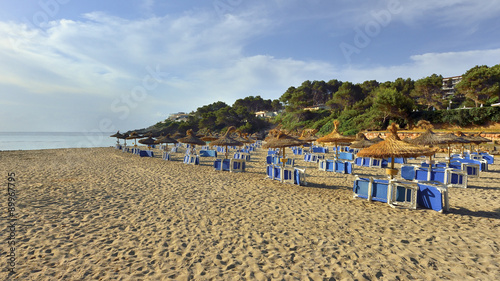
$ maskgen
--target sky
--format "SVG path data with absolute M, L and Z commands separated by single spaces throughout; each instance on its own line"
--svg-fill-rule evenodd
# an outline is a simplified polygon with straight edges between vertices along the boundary
M 0 0 L 0 132 L 104 132 L 125 131 L 147 127 L 165 119 L 172 113 L 194 111 L 199 107 L 219 101 L 232 105 L 236 100 L 250 96 L 260 96 L 265 99 L 277 99 L 291 86 L 299 86 L 305 80 L 338 80 L 359 83 L 367 80 L 392 81 L 400 77 L 417 80 L 436 73 L 445 77 L 461 75 L 476 65 L 497 65 L 500 60 L 500 7 L 497 0 L 418 0 L 375 0 L 371 1 L 351 0 L 126 0 L 117 1 L 87 0 Z

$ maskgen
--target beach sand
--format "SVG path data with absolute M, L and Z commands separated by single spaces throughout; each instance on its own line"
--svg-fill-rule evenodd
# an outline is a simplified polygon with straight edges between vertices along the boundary
M 8 223 L 3 219 L 1 225 L 1 264 L 0 280 L 500 280 L 500 159 L 478 178 L 471 178 L 467 189 L 449 188 L 450 211 L 444 214 L 424 209 L 411 210 L 391 208 L 386 204 L 353 198 L 352 187 L 354 176 L 319 171 L 316 165 L 297 160 L 298 164 L 306 167 L 308 186 L 295 186 L 265 179 L 265 150 L 254 153 L 245 173 L 216 172 L 211 165 L 214 158 L 202 158 L 201 166 L 183 165 L 181 153 L 174 155 L 175 161 L 168 162 L 158 158 L 142 158 L 110 148 L 87 148 L 32 151 L 0 151 L 1 189 L 7 190 L 7 173 L 14 172 L 17 186 L 16 273 L 9 276 L 6 267 L 9 248 L 7 244 Z M 382 176 L 385 170 L 374 168 L 355 169 L 357 174 Z M 6 217 L 7 194 L 2 192 L 2 219 Z

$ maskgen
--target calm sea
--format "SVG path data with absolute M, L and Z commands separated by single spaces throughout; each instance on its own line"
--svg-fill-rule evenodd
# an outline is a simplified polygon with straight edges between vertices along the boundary
M 116 138 L 108 137 L 115 132 L 104 133 L 100 132 L 101 133 L 61 132 L 0 132 L 0 150 L 32 150 L 45 149 L 68 148 L 99 147 L 105 147 L 114 146 L 116 143 Z

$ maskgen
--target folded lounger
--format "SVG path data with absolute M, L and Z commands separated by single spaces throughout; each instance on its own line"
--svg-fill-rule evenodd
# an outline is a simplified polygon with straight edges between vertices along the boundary
M 197 155 L 185 155 L 184 158 L 183 163 L 186 164 L 199 165 L 199 156 Z
M 307 185 L 305 178 L 305 169 L 301 169 L 296 167 L 283 167 L 280 165 L 269 164 L 271 165 L 267 165 L 266 172 L 267 177 L 271 179 L 278 180 L 287 183 L 299 185 Z

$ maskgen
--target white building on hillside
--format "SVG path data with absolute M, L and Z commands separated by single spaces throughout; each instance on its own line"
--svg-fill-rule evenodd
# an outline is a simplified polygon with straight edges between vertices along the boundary
M 255 116 L 257 117 L 264 118 L 269 118 L 274 117 L 278 115 L 278 112 L 266 111 L 257 111 L 259 112 L 255 112 Z
M 168 118 L 169 120 L 174 121 L 180 122 L 185 121 L 183 122 L 188 121 L 190 115 L 183 112 L 177 112 L 179 113 L 171 114 Z
M 442 80 L 442 84 L 443 98 L 445 98 L 451 95 L 454 95 L 456 91 L 456 85 L 462 80 L 462 76 L 452 76 L 454 77 L 450 77 L 444 78 Z

